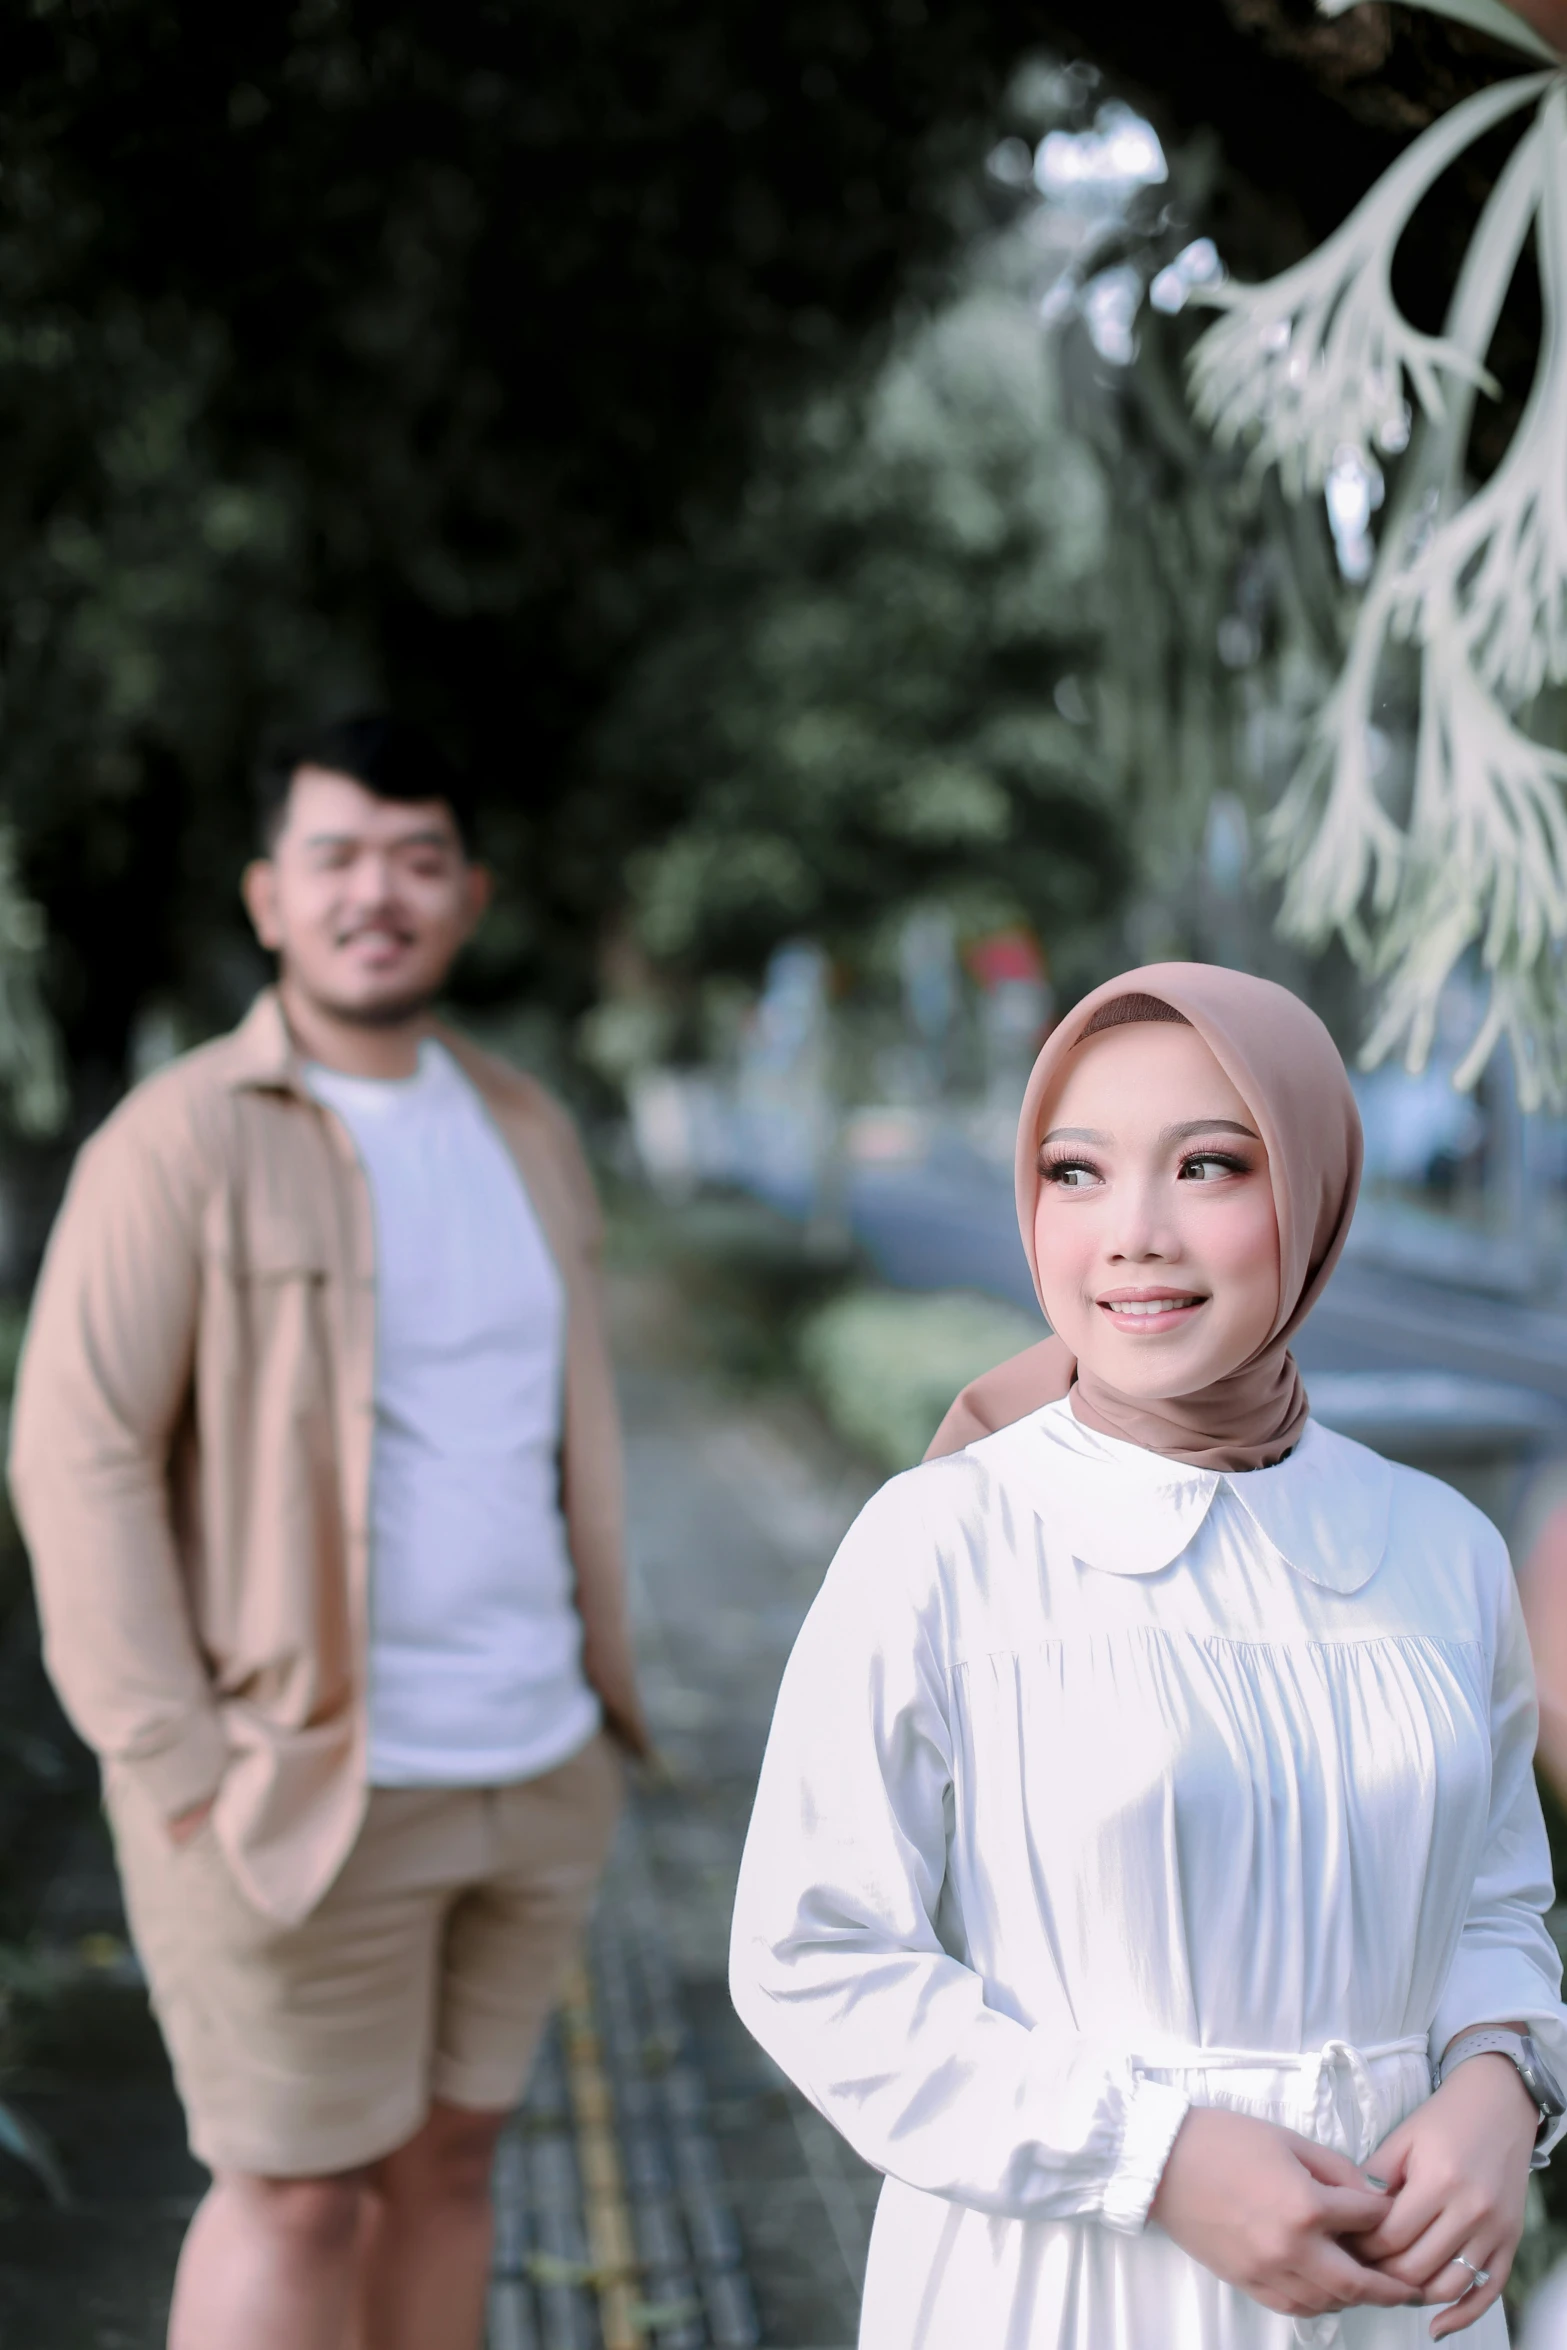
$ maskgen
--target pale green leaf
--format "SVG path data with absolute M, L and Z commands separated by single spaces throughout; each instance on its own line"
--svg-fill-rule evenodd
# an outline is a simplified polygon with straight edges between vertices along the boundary
M 1410 0 L 1410 4 L 1458 21 L 1547 62 L 1563 62 L 1562 55 L 1502 0 Z M 1346 13 L 1350 8 L 1361 4 L 1361 0 L 1317 0 L 1319 13 L 1332 18 Z

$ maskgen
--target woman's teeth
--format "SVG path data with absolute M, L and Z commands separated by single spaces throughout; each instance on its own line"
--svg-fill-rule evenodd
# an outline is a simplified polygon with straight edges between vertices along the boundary
M 1108 1310 L 1118 1315 L 1153 1316 L 1197 1305 L 1201 1301 L 1195 1296 L 1141 1300 L 1104 1301 Z

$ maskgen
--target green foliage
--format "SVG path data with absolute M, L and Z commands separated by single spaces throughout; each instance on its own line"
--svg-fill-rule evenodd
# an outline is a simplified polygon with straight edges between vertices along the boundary
M 56 2208 L 68 2208 L 72 2200 L 64 2172 L 54 2147 L 43 2131 L 16 2107 L 0 2099 L 0 2153 L 31 2173 Z
M 821 1306 L 805 1323 L 799 1339 L 800 1362 L 830 1422 L 840 1435 L 889 1472 L 916 1464 L 956 1395 L 972 1379 L 1047 1335 L 1042 1321 L 993 1300 L 962 1292 L 915 1295 L 877 1290 L 854 1290 Z
M 20 1131 L 31 1136 L 51 1136 L 61 1125 L 66 1111 L 66 1095 L 56 1032 L 43 1003 L 39 981 L 45 934 L 41 911 L 19 885 L 14 832 L 0 826 L 0 1094 Z M 10 1379 L 0 1339 L 0 1376 Z
M 26 1325 L 26 1309 L 12 1302 L 2 1302 L 0 1306 L 0 1408 L 8 1404 L 14 1387 Z M 0 1523 L 9 1524 L 8 1516 L 0 1512 Z
M 781 938 L 805 931 L 845 946 L 901 901 L 987 890 L 997 920 L 1021 914 L 1051 931 L 1090 924 L 1111 903 L 1112 819 L 1086 738 L 1055 710 L 1051 687 L 1066 669 L 1094 660 L 1103 624 L 1104 493 L 1096 460 L 1063 426 L 1036 316 L 983 261 L 965 289 L 927 322 L 907 330 L 865 392 L 822 396 L 778 442 L 753 481 L 743 515 L 690 584 L 620 696 L 602 742 L 607 770 L 651 780 L 676 818 L 667 837 L 632 870 L 642 939 L 657 957 L 752 970 Z
M 798 1383 L 794 1338 L 812 1313 L 843 1288 L 854 1269 L 850 1261 L 813 1255 L 801 1226 L 748 1195 L 708 1193 L 676 1206 L 652 1203 L 645 1193 L 618 1194 L 610 1191 L 610 1242 L 614 1261 L 622 1272 L 673 1275 L 683 1309 L 699 1331 L 701 1356 L 726 1381 L 743 1387 Z M 662 1323 L 663 1339 L 671 1340 L 682 1314 Z
M 51 990 L 74 1057 L 116 1080 L 136 1005 L 158 993 L 184 1001 L 196 1026 L 229 1017 L 257 974 L 231 899 L 246 841 L 245 766 L 263 722 L 389 692 L 483 768 L 508 903 L 469 970 L 469 993 L 496 999 L 529 988 L 581 1001 L 599 917 L 620 900 L 625 853 L 668 821 L 634 775 L 590 769 L 582 745 L 623 668 L 749 475 L 760 429 L 813 385 L 842 376 L 900 299 L 933 281 L 962 231 L 949 205 L 954 172 L 980 153 L 1023 11 L 894 0 L 785 0 L 768 10 L 723 0 L 280 0 L 205 12 L 158 0 L 36 1 L 0 23 L 0 799 L 54 936 Z
M 258 973 L 231 896 L 247 837 L 244 768 L 264 722 L 389 692 L 482 764 L 504 896 L 466 975 L 470 998 L 583 1001 L 602 919 L 621 905 L 629 857 L 668 842 L 645 879 L 653 934 L 738 962 L 787 922 L 851 923 L 880 890 L 924 889 L 952 868 L 1000 876 L 1020 905 L 1098 904 L 1105 842 L 1075 743 L 1035 728 L 1041 648 L 1071 565 L 1032 585 L 1014 508 L 974 464 L 933 459 L 921 436 L 963 426 L 904 331 L 911 414 L 826 397 L 815 422 L 839 434 L 836 507 L 822 493 L 835 458 L 787 425 L 803 398 L 860 379 L 890 323 L 932 300 L 983 211 L 972 167 L 1007 117 L 1002 86 L 1026 47 L 1092 54 L 1168 102 L 1164 131 L 1218 119 L 1233 155 L 1283 206 L 1231 187 L 1214 231 L 1243 275 L 1341 215 L 1405 132 L 1398 91 L 1379 130 L 1361 126 L 1299 66 L 1355 31 L 1292 28 L 1296 7 L 1106 0 L 1085 15 L 1062 0 L 777 0 L 284 0 L 202 11 L 166 0 L 30 0 L 0 17 L 0 809 L 16 829 L 21 883 L 49 917 L 49 995 L 91 1102 L 118 1083 L 137 1006 L 167 998 L 198 1028 L 230 1017 Z M 1109 570 L 1115 688 L 1100 698 L 1107 769 L 1153 775 L 1171 745 L 1180 796 L 1220 735 L 1195 687 L 1138 698 L 1125 671 L 1169 672 L 1212 636 L 1210 580 L 1185 625 L 1160 616 L 1202 518 L 1171 534 L 1144 472 L 1121 468 L 1112 433 L 1110 487 L 1146 526 Z M 735 677 L 778 714 L 792 679 L 821 713 L 772 728 L 764 771 L 801 802 L 781 828 L 746 815 L 754 724 L 731 751 L 701 703 Z M 1012 646 L 1029 679 L 987 740 L 963 701 Z M 755 574 L 772 536 L 795 574 L 763 629 Z M 651 756 L 638 760 L 631 718 L 597 732 L 628 675 Z M 855 448 L 875 455 L 863 510 L 846 493 Z M 835 665 L 821 639 L 846 603 L 858 615 Z M 1393 50 L 1447 68 L 1427 31 Z M 848 690 L 849 647 L 877 691 Z M 731 596 L 744 644 L 719 626 Z
M 307 683 L 325 689 L 333 678 L 329 632 L 309 614 L 298 484 L 249 482 L 224 470 L 215 445 L 212 406 L 225 361 L 221 335 L 175 303 L 147 307 L 110 298 L 95 319 L 46 303 L 0 304 L 0 443 L 9 453 L 0 491 L 0 577 L 6 621 L 0 640 L 4 726 L 0 797 L 31 887 L 49 911 L 49 991 L 78 1059 L 98 1060 L 112 1084 L 136 1002 L 156 986 L 180 986 L 197 1020 L 224 1018 L 238 990 L 224 987 L 235 956 L 233 882 L 245 845 L 243 762 L 246 738 L 265 710 Z M 27 280 L 27 235 L 10 235 L 6 281 Z

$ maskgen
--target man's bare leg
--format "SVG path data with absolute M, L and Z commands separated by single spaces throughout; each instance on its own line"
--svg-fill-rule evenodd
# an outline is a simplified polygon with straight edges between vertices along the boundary
M 479 2112 L 437 2103 L 413 2140 L 367 2170 L 367 2218 L 361 2241 L 361 2294 L 355 2350 L 481 2350 L 493 2236 L 490 2182 L 496 2144 L 506 2113 Z
M 196 2213 L 180 2254 L 168 2337 L 172 2350 L 343 2350 L 353 2310 L 361 2220 L 365 2198 L 364 2178 L 357 2172 L 338 2177 L 290 2180 L 225 2174 L 218 2177 Z

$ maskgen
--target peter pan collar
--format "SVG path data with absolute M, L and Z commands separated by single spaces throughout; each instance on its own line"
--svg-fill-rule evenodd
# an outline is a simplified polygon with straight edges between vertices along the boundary
M 1039 1492 L 1042 1515 L 1084 1565 L 1120 1575 L 1148 1577 L 1178 1559 L 1204 1524 L 1221 1487 L 1227 1490 L 1291 1570 L 1318 1585 L 1345 1595 L 1360 1590 L 1378 1570 L 1387 1546 L 1393 1487 L 1392 1466 L 1366 1448 L 1310 1420 L 1295 1451 L 1275 1467 L 1231 1474 L 1190 1466 L 1084 1427 L 1063 1398 L 971 1449 L 1000 1461 L 1004 1451 Z

